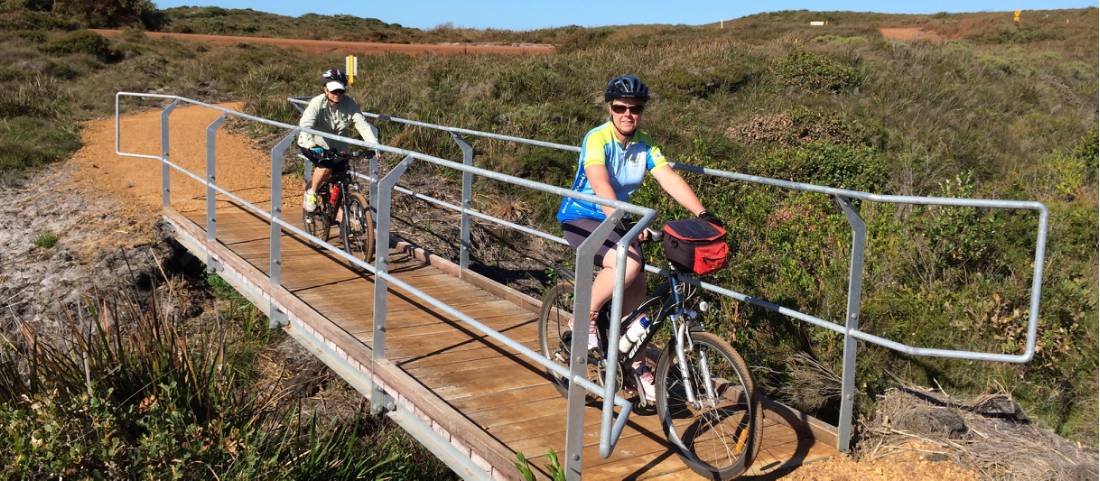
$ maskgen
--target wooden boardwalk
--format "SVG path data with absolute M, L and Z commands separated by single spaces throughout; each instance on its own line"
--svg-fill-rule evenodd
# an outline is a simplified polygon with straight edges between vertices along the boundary
M 301 329 L 320 339 L 340 357 L 412 411 L 453 446 L 496 479 L 519 479 L 513 463 L 516 451 L 525 454 L 534 469 L 543 469 L 549 450 L 561 457 L 565 441 L 566 400 L 557 392 L 538 365 L 401 290 L 391 288 L 388 300 L 386 362 L 371 362 L 373 278 L 284 230 L 282 239 L 281 286 L 268 286 L 269 225 L 266 220 L 230 203 L 218 201 L 217 242 L 206 242 L 204 213 L 165 211 L 164 216 L 183 245 L 213 256 L 221 269 L 231 270 L 276 304 L 294 320 L 287 329 Z M 537 300 L 402 243 L 390 251 L 391 274 L 537 351 Z M 583 479 L 702 479 L 687 468 L 665 442 L 657 415 L 633 414 L 611 458 L 601 459 L 598 453 L 600 410 L 591 407 L 587 409 Z M 803 463 L 835 455 L 835 435 L 828 426 L 776 403 L 766 402 L 764 445 L 748 479 L 771 479 Z M 287 220 L 298 225 L 299 209 L 288 209 Z

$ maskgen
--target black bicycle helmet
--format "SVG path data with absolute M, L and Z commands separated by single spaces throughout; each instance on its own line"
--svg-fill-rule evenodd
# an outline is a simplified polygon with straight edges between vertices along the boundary
M 623 98 L 636 98 L 644 100 L 649 100 L 649 89 L 643 81 L 634 75 L 627 74 L 612 79 L 608 84 L 604 94 L 605 102 L 609 102 L 614 99 Z
M 337 82 L 343 86 L 346 87 L 348 80 L 347 76 L 341 69 L 328 69 L 322 75 L 322 84 L 327 86 L 331 82 Z

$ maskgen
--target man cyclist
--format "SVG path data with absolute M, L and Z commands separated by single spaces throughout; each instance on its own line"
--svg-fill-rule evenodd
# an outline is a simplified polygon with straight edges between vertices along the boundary
M 377 137 L 373 127 L 365 119 L 355 101 L 346 94 L 347 75 L 339 69 L 329 69 L 322 74 L 323 93 L 310 100 L 299 121 L 299 126 L 347 137 L 353 125 L 365 142 L 377 144 Z M 333 170 L 346 168 L 346 161 L 337 161 L 332 158 L 333 152 L 346 152 L 347 144 L 341 141 L 329 139 L 306 132 L 301 132 L 297 142 L 303 155 L 315 165 L 311 183 L 304 196 L 303 207 L 308 212 L 315 211 L 320 200 L 315 192 L 323 182 L 327 181 Z
M 691 213 L 721 226 L 720 221 L 706 210 L 692 189 L 670 165 L 650 136 L 638 128 L 650 93 L 645 83 L 634 75 L 623 75 L 610 80 L 605 90 L 604 99 L 607 104 L 609 121 L 589 131 L 582 142 L 576 175 L 571 190 L 626 202 L 641 184 L 648 170 L 664 191 Z M 629 229 L 621 222 L 597 252 L 594 262 L 604 267 L 596 276 L 592 286 L 588 343 L 589 350 L 598 348 L 596 315 L 610 298 L 614 287 L 615 257 L 607 254 Z M 556 217 L 562 225 L 563 237 L 576 249 L 614 209 L 586 201 L 565 197 L 561 203 Z M 645 297 L 644 263 L 639 243 L 636 239 L 629 247 L 626 265 L 623 312 L 628 313 L 638 307 Z M 639 361 L 633 364 L 643 382 L 642 391 L 648 400 L 654 399 L 653 376 Z

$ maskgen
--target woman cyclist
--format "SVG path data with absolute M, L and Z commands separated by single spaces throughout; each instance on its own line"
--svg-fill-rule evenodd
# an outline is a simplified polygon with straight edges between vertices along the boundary
M 363 139 L 369 143 L 377 143 L 377 137 L 372 126 L 366 121 L 357 104 L 350 96 L 346 95 L 347 75 L 339 69 L 329 69 L 322 74 L 323 93 L 310 100 L 299 121 L 299 126 L 347 137 L 353 125 Z M 345 167 L 344 165 L 335 165 L 327 151 L 344 152 L 347 147 L 345 143 L 305 132 L 301 132 L 297 142 L 303 155 L 313 162 L 316 168 L 312 176 L 311 184 L 304 195 L 303 207 L 308 212 L 313 212 L 317 207 L 319 200 L 315 193 L 316 189 L 326 181 L 333 170 Z
M 626 202 L 641 184 L 648 170 L 664 191 L 691 213 L 720 226 L 720 221 L 706 210 L 692 189 L 670 165 L 650 136 L 639 128 L 649 95 L 649 90 L 645 83 L 634 75 L 623 75 L 610 80 L 605 90 L 604 99 L 607 104 L 609 121 L 589 131 L 582 142 L 577 171 L 571 190 Z M 592 286 L 588 340 L 588 350 L 598 349 L 596 315 L 610 298 L 614 287 L 615 258 L 607 254 L 628 230 L 620 223 L 598 251 L 593 262 L 604 267 L 596 276 Z M 568 197 L 563 199 L 557 213 L 557 219 L 562 225 L 563 237 L 576 249 L 614 209 Z M 623 312 L 630 313 L 645 299 L 644 263 L 639 242 L 636 238 L 629 247 L 626 265 Z M 654 399 L 653 376 L 638 360 L 634 366 L 643 382 L 642 391 L 647 399 Z

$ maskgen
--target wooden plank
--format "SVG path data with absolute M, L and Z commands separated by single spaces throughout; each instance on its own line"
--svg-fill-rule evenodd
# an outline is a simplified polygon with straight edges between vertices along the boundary
M 391 286 L 388 302 L 388 360 L 372 366 L 376 375 L 417 404 L 418 408 L 488 460 L 494 466 L 514 475 L 513 450 L 525 452 L 539 472 L 547 449 L 563 449 L 566 401 L 545 376 L 540 365 L 427 305 L 423 300 Z M 371 365 L 370 341 L 373 315 L 373 276 L 350 267 L 345 261 L 283 231 L 282 284 L 269 293 L 346 352 L 349 357 L 365 366 Z M 532 349 L 538 350 L 533 312 L 537 312 L 539 302 L 404 242 L 389 251 L 391 274 L 464 313 L 515 338 Z M 672 479 L 699 479 L 668 449 L 657 417 L 633 415 L 612 458 L 598 458 L 599 408 L 588 407 L 585 419 L 585 479 L 620 479 L 624 477 Z M 765 412 L 765 444 L 752 472 L 769 472 L 835 453 L 835 432 L 794 410 L 778 404 Z M 219 214 L 219 258 L 229 252 L 239 260 L 230 261 L 233 268 L 253 279 L 266 279 L 269 228 L 266 221 L 229 204 Z M 205 222 L 203 211 L 187 214 L 196 221 L 189 226 L 191 236 L 204 241 L 200 222 Z
M 509 477 L 514 478 L 518 475 L 513 464 L 514 453 L 430 392 L 420 387 L 418 383 L 391 363 L 387 361 L 372 363 L 370 349 L 357 339 L 337 327 L 284 288 L 276 288 L 270 295 L 293 312 L 295 316 L 307 323 L 325 338 L 333 342 L 345 352 L 351 360 L 373 369 L 373 373 L 389 386 L 396 390 L 436 423 L 467 446 Z M 237 257 L 223 245 L 206 243 L 206 247 L 236 271 L 249 278 L 255 279 L 264 278 L 257 269 Z M 192 238 L 200 242 L 205 241 L 205 235 L 197 224 L 171 211 L 165 211 L 165 216 L 174 219 L 175 223 Z
M 514 410 L 517 405 L 521 406 L 527 403 L 556 399 L 565 399 L 549 382 L 543 384 L 516 389 L 482 393 L 476 396 L 446 401 L 458 410 L 473 418 L 486 411 Z M 497 419 L 493 414 L 487 414 L 485 419 Z

